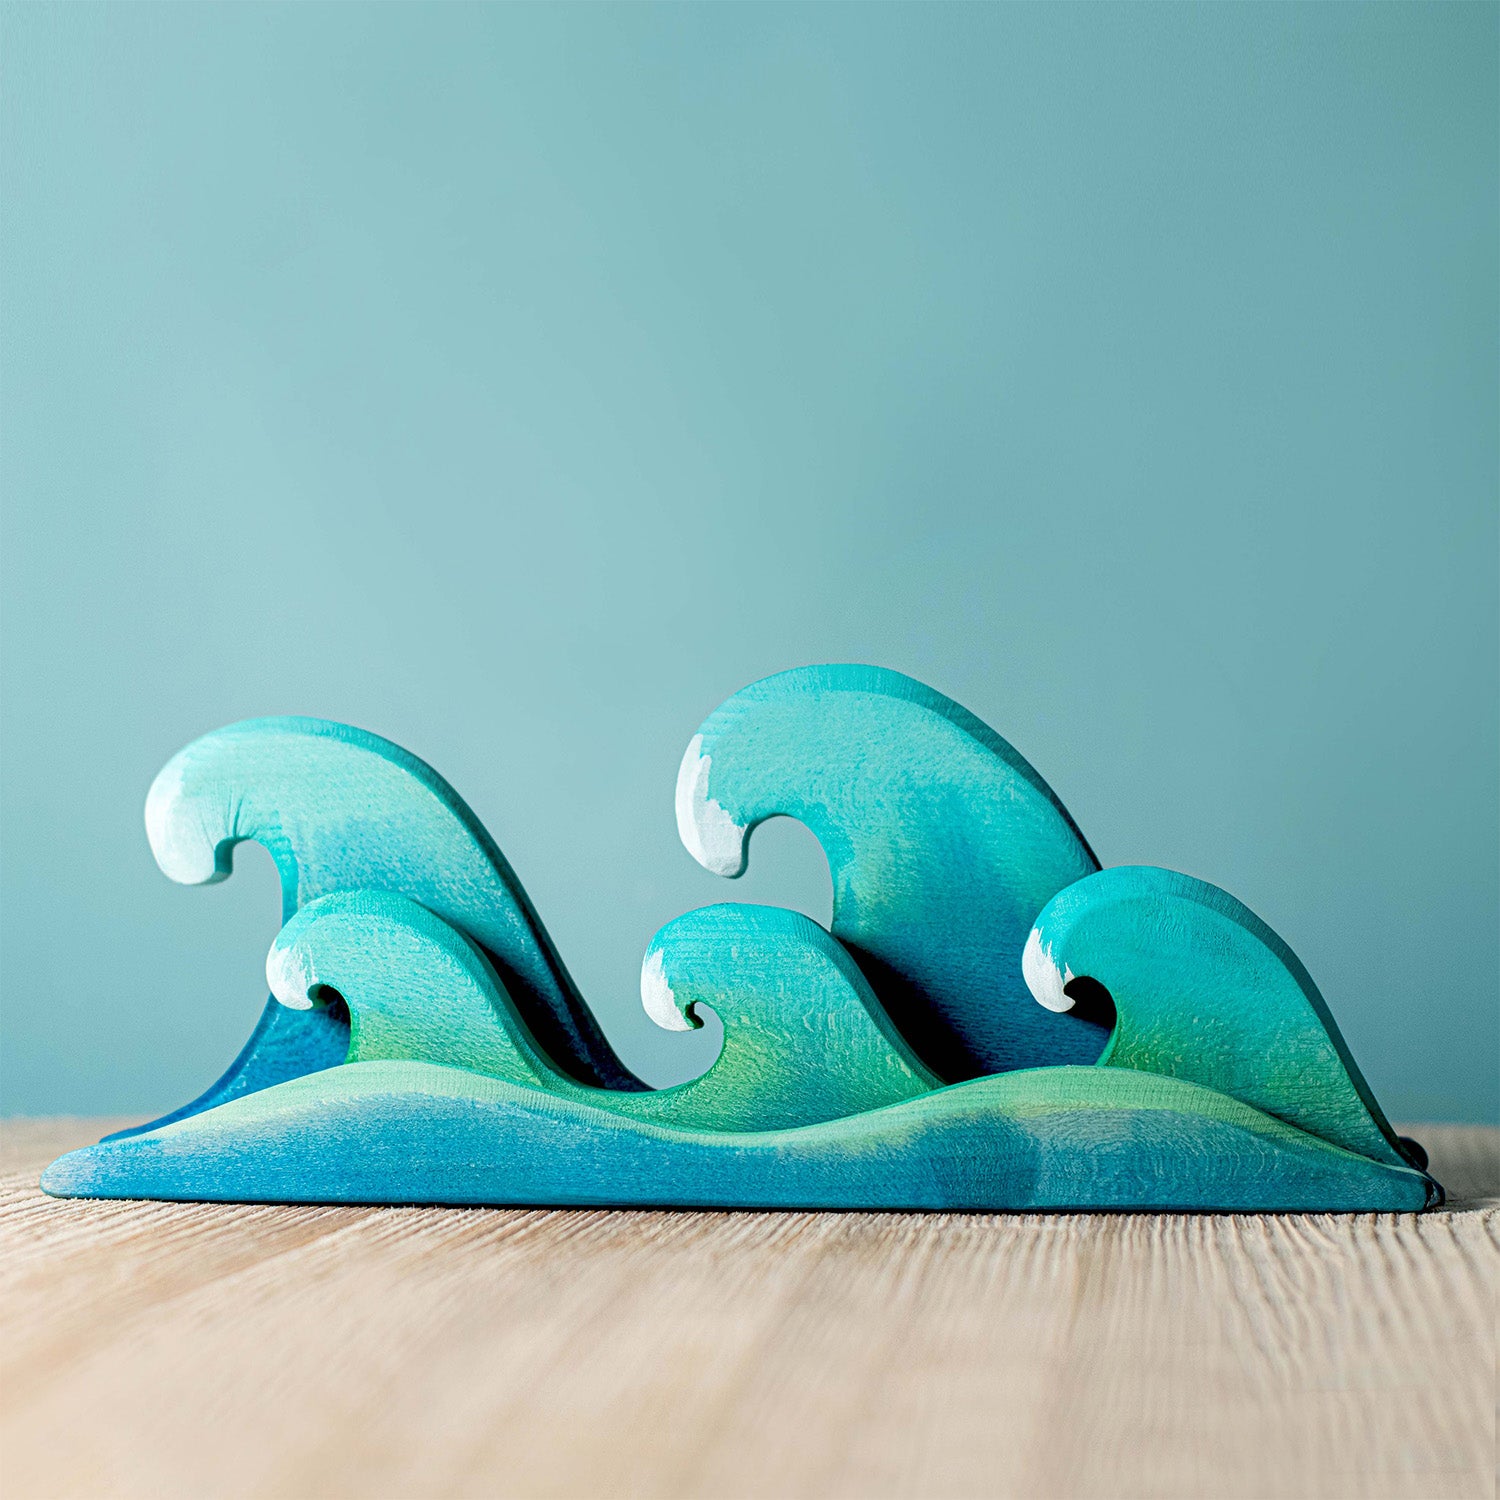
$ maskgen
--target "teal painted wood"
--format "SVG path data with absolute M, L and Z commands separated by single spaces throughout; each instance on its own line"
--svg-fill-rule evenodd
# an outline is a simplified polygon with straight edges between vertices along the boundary
M 907 1041 L 947 1079 L 1045 1062 L 1093 1061 L 1106 1033 L 1075 1014 L 1043 1031 L 1019 979 L 1018 958 L 1030 921 L 1055 889 L 1098 866 L 1046 782 L 1003 740 L 960 706 L 902 675 L 870 667 L 829 667 L 779 674 L 736 694 L 702 727 L 679 775 L 677 818 L 691 851 L 722 874 L 729 806 L 742 810 L 744 831 L 780 811 L 807 821 L 828 852 L 835 882 L 834 934 L 850 948 Z M 562 1070 L 582 1082 L 616 1089 L 643 1087 L 614 1053 L 499 848 L 461 798 L 432 768 L 391 742 L 357 729 L 312 718 L 272 718 L 234 724 L 193 741 L 164 767 L 147 797 L 146 826 L 159 865 L 174 881 L 205 885 L 228 877 L 235 843 L 253 839 L 269 849 L 282 879 L 284 919 L 323 894 L 365 888 L 405 895 L 439 914 L 483 947 L 531 1031 Z M 199 1097 L 153 1124 L 180 1118 L 343 1059 L 348 1038 L 337 1010 L 297 1011 L 269 1002 L 254 1033 L 224 1075 Z
M 1441 1200 L 1441 1188 L 1394 1149 L 1336 1046 L 1325 1006 L 1309 1001 L 1286 945 L 1224 893 L 1168 871 L 1126 869 L 1091 877 L 1049 903 L 1027 948 L 1026 973 L 1047 1013 L 1103 973 L 1119 987 L 1116 1038 L 1098 1065 L 1040 1067 L 941 1088 L 893 1033 L 851 959 L 816 923 L 774 908 L 719 906 L 688 914 L 656 935 L 643 966 L 643 1001 L 660 1022 L 686 1025 L 695 1007 L 712 1002 L 725 1020 L 725 1052 L 701 1080 L 653 1094 L 582 1087 L 550 1065 L 479 948 L 432 913 L 388 893 L 336 893 L 299 910 L 278 938 L 266 962 L 273 993 L 289 1007 L 317 1006 L 335 989 L 351 1015 L 350 1061 L 136 1136 L 76 1152 L 49 1167 L 42 1186 L 60 1195 L 308 1201 L 592 1203 L 862 1208 L 1417 1210 Z M 1089 975 L 1075 974 L 1061 952 L 1092 959 Z M 1298 1125 L 1355 1138 L 1354 1151 Z M 1274 978 L 1277 965 L 1298 981 L 1295 995 Z
M 1224 1095 L 1184 1081 L 1114 1068 L 1063 1067 L 1019 1072 L 960 1084 L 880 1109 L 799 1129 L 750 1134 L 691 1132 L 648 1123 L 492 1078 L 416 1061 L 356 1063 L 300 1078 L 132 1139 L 86 1148 L 53 1162 L 41 1179 L 46 1192 L 66 1196 L 262 1201 L 1010 1210 L 1127 1209 L 1418 1211 L 1437 1199 L 1435 1187 L 1420 1172 L 1345 1152 Z
M 1119 1015 L 1102 1063 L 1188 1079 L 1237 1098 L 1344 1148 L 1395 1165 L 1409 1160 L 1369 1089 L 1312 978 L 1285 942 L 1248 908 L 1221 889 L 1181 873 L 1149 867 L 1115 867 L 1079 881 L 1056 896 L 1041 913 L 1026 946 L 1023 968 L 1032 993 L 1044 1008 L 1062 1013 L 1092 983 L 1105 987 Z
M 203 1093 L 182 1106 L 150 1122 L 116 1132 L 109 1139 L 131 1136 L 193 1115 L 233 1099 L 296 1076 L 336 1066 L 346 1057 L 350 1029 L 337 1011 L 322 1010 L 307 1014 L 292 1012 L 268 998 L 249 1039 L 222 1075 Z
M 580 1086 L 552 1066 L 483 953 L 454 928 L 413 902 L 378 892 L 330 895 L 301 909 L 278 935 L 266 962 L 272 995 L 291 1008 L 315 1007 L 331 988 L 347 1007 L 351 1022 L 350 1063 L 384 1059 L 422 1060 L 486 1075 L 642 1120 L 704 1130 L 747 1131 L 786 1128 L 860 1113 L 928 1092 L 940 1084 L 894 1031 L 852 959 L 828 933 L 802 915 L 777 908 L 725 904 L 697 910 L 666 925 L 651 942 L 642 970 L 642 999 L 649 1015 L 669 1030 L 691 1030 L 699 1007 L 713 1008 L 724 1028 L 721 1054 L 703 1076 L 672 1088 L 639 1093 Z
M 376 736 L 311 720 L 259 720 L 205 737 L 168 764 L 148 799 L 147 830 L 162 869 L 191 884 L 223 879 L 239 840 L 264 842 L 282 875 L 286 919 L 266 961 L 273 1000 L 241 1058 L 214 1090 L 175 1115 L 58 1160 L 42 1181 L 58 1194 L 302 1201 L 602 1203 L 893 1208 L 1417 1209 L 1442 1198 L 1417 1147 L 1392 1134 L 1307 972 L 1272 930 L 1225 892 L 1174 872 L 1132 867 L 1101 872 L 1056 798 L 1011 747 L 955 704 L 897 674 L 847 666 L 782 674 L 735 695 L 692 741 L 678 781 L 678 828 L 700 861 L 730 876 L 743 868 L 748 831 L 771 815 L 799 816 L 823 842 L 835 880 L 834 935 L 791 911 L 742 905 L 709 906 L 666 924 L 649 946 L 642 969 L 642 1003 L 659 1026 L 691 1030 L 711 1008 L 725 1026 L 722 1053 L 702 1078 L 650 1092 L 620 1066 L 493 841 L 437 773 Z M 918 1053 L 958 1071 L 988 1066 L 994 1075 L 946 1086 Z
M 1108 1031 L 1075 1013 L 1056 1019 L 1037 1011 L 1021 978 L 1021 952 L 1037 913 L 1058 890 L 1098 869 L 1098 863 L 1053 791 L 1016 750 L 972 714 L 937 692 L 898 673 L 865 665 L 798 668 L 763 680 L 732 696 L 706 720 L 688 747 L 679 772 L 676 813 L 682 841 L 704 867 L 731 878 L 744 871 L 748 834 L 768 817 L 788 815 L 809 826 L 828 856 L 834 889 L 832 932 L 856 957 L 900 1031 L 931 1067 L 948 1080 L 1048 1064 L 1094 1062 L 1104 1047 Z
M 439 914 L 483 947 L 533 1030 L 563 1070 L 585 1081 L 621 1088 L 643 1087 L 616 1056 L 574 986 L 523 889 L 496 844 L 461 798 L 432 768 L 392 743 L 362 730 L 314 719 L 289 717 L 246 721 L 205 735 L 174 756 L 154 781 L 145 807 L 148 837 L 160 868 L 184 885 L 220 882 L 232 872 L 233 846 L 249 839 L 270 851 L 282 881 L 284 921 L 302 905 L 334 891 L 368 888 L 403 894 Z M 343 1059 L 348 1033 L 328 1011 L 295 1012 L 270 1002 L 255 1035 L 227 1073 L 205 1094 L 168 1118 L 177 1118 Z

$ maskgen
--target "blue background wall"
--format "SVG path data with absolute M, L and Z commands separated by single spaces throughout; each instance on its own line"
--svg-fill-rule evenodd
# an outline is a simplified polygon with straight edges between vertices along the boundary
M 497 833 L 626 1058 L 661 1082 L 702 1066 L 714 1037 L 655 1033 L 635 998 L 640 953 L 662 920 L 716 898 L 785 901 L 827 918 L 829 879 L 805 830 L 768 827 L 739 888 L 702 873 L 677 845 L 670 802 L 678 755 L 703 714 L 745 681 L 808 660 L 877 660 L 932 681 L 1003 731 L 1051 778 L 1106 862 L 1162 862 L 1224 884 L 1266 917 L 1307 960 L 1386 1105 L 1399 1117 L 1481 1118 L 1497 1110 L 1497 8 L 530 8 L 10 6 L 3 47 L 3 1102 L 8 1111 L 152 1111 L 182 1101 L 227 1063 L 259 1010 L 278 897 L 268 857 L 253 850 L 228 887 L 183 891 L 154 871 L 139 816 L 151 775 L 188 738 L 241 716 L 301 711 L 375 728 L 439 766 Z

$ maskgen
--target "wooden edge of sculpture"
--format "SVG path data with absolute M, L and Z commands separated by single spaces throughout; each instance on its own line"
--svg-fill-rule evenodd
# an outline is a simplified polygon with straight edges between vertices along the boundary
M 796 817 L 819 838 L 834 880 L 831 927 L 779 908 L 725 903 L 686 913 L 653 937 L 641 968 L 641 1003 L 665 1031 L 693 1030 L 711 1009 L 724 1026 L 721 1053 L 701 1076 L 671 1088 L 649 1089 L 618 1058 L 493 838 L 437 772 L 377 735 L 312 719 L 257 719 L 204 736 L 169 761 L 147 797 L 147 833 L 160 868 L 184 884 L 223 880 L 238 841 L 263 843 L 282 874 L 284 921 L 266 959 L 270 999 L 250 1041 L 219 1082 L 180 1111 L 57 1159 L 40 1182 L 56 1196 L 224 1201 L 946 1210 L 1418 1211 L 1443 1201 L 1420 1147 L 1392 1132 L 1307 971 L 1270 927 L 1227 893 L 1184 874 L 1145 867 L 1101 868 L 1061 801 L 1019 753 L 967 710 L 898 672 L 833 665 L 779 673 L 733 695 L 694 734 L 679 770 L 675 813 L 683 843 L 702 866 L 731 878 L 744 871 L 750 832 L 769 817 Z

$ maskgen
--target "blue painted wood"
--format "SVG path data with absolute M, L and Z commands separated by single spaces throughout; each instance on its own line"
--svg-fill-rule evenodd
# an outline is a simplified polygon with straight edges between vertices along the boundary
M 582 1080 L 616 1088 L 644 1087 L 616 1056 L 573 983 L 523 889 L 494 841 L 462 799 L 431 767 L 389 741 L 359 729 L 315 719 L 284 717 L 245 721 L 207 734 L 175 755 L 154 781 L 146 805 L 146 828 L 157 863 L 170 878 L 184 884 L 214 884 L 232 873 L 234 845 L 249 840 L 267 847 L 281 876 L 284 921 L 305 903 L 332 892 L 357 889 L 388 891 L 419 901 L 479 943 L 505 980 L 519 1010 L 562 1070 Z M 343 1059 L 348 1033 L 327 1011 L 293 1012 L 270 1001 L 253 1037 L 226 1073 L 200 1097 L 164 1119 L 176 1119 Z
M 290 1010 L 269 998 L 248 1040 L 221 1077 L 197 1098 L 152 1121 L 115 1132 L 105 1140 L 126 1138 L 199 1113 L 287 1079 L 336 1066 L 345 1060 L 349 1039 L 349 1024 L 337 1010 L 321 1009 L 311 1014 Z
M 1116 867 L 1080 880 L 1056 896 L 1040 914 L 1023 956 L 1024 974 L 1035 998 L 1048 1010 L 1064 1012 L 1096 985 L 1107 990 L 1119 1017 L 1101 1063 L 1188 1079 L 1231 1095 L 1343 1147 L 1395 1165 L 1410 1160 L 1364 1080 L 1312 978 L 1285 942 L 1256 915 L 1226 891 L 1181 873 L 1150 867 Z
M 678 774 L 678 829 L 687 848 L 707 869 L 732 878 L 745 869 L 748 835 L 761 821 L 784 814 L 807 824 L 827 854 L 833 881 L 833 934 L 853 952 L 898 1028 L 929 1065 L 948 1080 L 1048 1064 L 1092 1062 L 1102 1053 L 1108 1030 L 1074 1014 L 1054 1019 L 1036 1008 L 1021 977 L 1021 952 L 1037 913 L 1058 890 L 1098 869 L 1097 861 L 1053 791 L 1015 749 L 962 706 L 900 673 L 867 666 L 823 666 L 783 672 L 743 689 L 710 715 L 690 743 Z
M 1159 1209 L 1418 1211 L 1436 1200 L 1436 1189 L 1423 1174 L 1342 1151 L 1237 1101 L 1188 1082 L 1109 1068 L 1052 1067 L 969 1082 L 856 1116 L 790 1130 L 746 1134 L 677 1130 L 525 1089 L 507 1081 L 425 1063 L 383 1061 L 353 1064 L 298 1079 L 142 1136 L 72 1153 L 48 1167 L 41 1185 L 54 1195 L 257 1201 L 1012 1210 Z
M 155 1130 L 59 1159 L 42 1180 L 48 1192 L 77 1195 L 333 1201 L 590 1203 L 897 1208 L 1297 1209 L 1414 1211 L 1441 1200 L 1441 1189 L 1400 1154 L 1337 1044 L 1331 1020 L 1284 944 L 1225 893 L 1169 871 L 1125 869 L 1087 878 L 1048 903 L 1026 951 L 1026 976 L 1049 1013 L 1103 973 L 1116 983 L 1119 1020 L 1110 1049 L 1095 1067 L 1049 1066 L 941 1088 L 890 1030 L 858 970 L 833 939 L 805 918 L 771 908 L 719 906 L 688 914 L 654 938 L 642 974 L 647 1010 L 671 1026 L 712 1002 L 725 1018 L 725 1053 L 703 1079 L 655 1094 L 585 1088 L 550 1066 L 479 947 L 422 907 L 384 893 L 338 893 L 299 910 L 266 961 L 272 990 L 285 1005 L 317 1007 L 335 991 L 352 1016 L 350 1060 Z
M 628 1092 L 581 1086 L 554 1068 L 480 948 L 434 915 L 402 897 L 362 892 L 330 895 L 303 908 L 286 924 L 267 957 L 267 975 L 274 996 L 291 1008 L 315 1007 L 335 991 L 351 1017 L 350 1063 L 387 1059 L 422 1060 L 489 1076 L 646 1121 L 720 1131 L 779 1129 L 847 1116 L 929 1092 L 940 1084 L 895 1033 L 852 959 L 827 932 L 802 915 L 778 908 L 723 904 L 694 911 L 667 924 L 652 940 L 642 970 L 642 998 L 649 1015 L 668 1030 L 687 1031 L 700 1024 L 703 1007 L 715 1011 L 725 1031 L 721 1053 L 703 1076 L 668 1089 Z
M 167 766 L 148 800 L 147 826 L 162 869 L 188 883 L 223 879 L 239 840 L 264 842 L 282 874 L 286 919 L 266 961 L 272 1008 L 221 1085 L 177 1115 L 59 1159 L 42 1178 L 56 1194 L 300 1201 L 601 1203 L 894 1208 L 1418 1209 L 1442 1199 L 1417 1146 L 1395 1138 L 1305 969 L 1270 928 L 1225 892 L 1174 872 L 1131 867 L 1101 872 L 1054 796 L 1012 748 L 958 706 L 905 678 L 868 668 L 817 668 L 771 678 L 728 700 L 692 742 L 678 781 L 679 830 L 700 861 L 726 875 L 742 870 L 748 831 L 769 815 L 800 816 L 823 842 L 835 879 L 834 934 L 779 908 L 719 904 L 677 918 L 653 938 L 642 968 L 642 1004 L 664 1028 L 691 1029 L 712 1008 L 725 1026 L 722 1054 L 704 1076 L 672 1089 L 647 1091 L 618 1064 L 499 851 L 462 802 L 431 770 L 377 737 L 311 720 L 258 720 L 197 741 Z M 987 1067 L 992 1075 L 946 1086 L 922 1056 L 958 1071 Z
M 870 667 L 826 667 L 779 674 L 736 694 L 704 724 L 684 760 L 678 788 L 678 824 L 692 851 L 722 874 L 733 806 L 750 826 L 781 811 L 807 822 L 828 851 L 835 882 L 834 934 L 852 951 L 904 1038 L 946 1079 L 1044 1062 L 1091 1062 L 1103 1047 L 1105 1031 L 1074 1015 L 1045 1028 L 1025 996 L 1017 961 L 1030 923 L 1050 894 L 1098 865 L 1046 783 L 1004 740 L 956 703 L 900 674 Z M 252 839 L 269 849 L 282 879 L 284 920 L 322 894 L 365 888 L 405 895 L 439 914 L 483 947 L 525 1020 L 563 1071 L 582 1082 L 619 1089 L 643 1086 L 615 1055 L 499 848 L 457 793 L 427 764 L 375 734 L 321 720 L 289 717 L 246 721 L 206 735 L 175 755 L 153 783 L 146 812 L 148 834 L 160 867 L 181 884 L 207 884 L 228 878 L 235 844 Z M 224 1075 L 199 1097 L 152 1124 L 164 1123 L 342 1060 L 348 1039 L 335 1011 L 294 1012 L 269 1001 L 256 1030 Z

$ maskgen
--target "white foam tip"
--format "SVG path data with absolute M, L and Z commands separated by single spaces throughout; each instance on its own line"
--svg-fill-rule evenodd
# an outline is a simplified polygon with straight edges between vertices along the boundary
M 661 1028 L 674 1031 L 689 1031 L 696 1029 L 677 1006 L 673 992 L 665 974 L 661 952 L 657 950 L 648 953 L 642 965 L 640 989 L 643 1007 L 652 1021 Z
M 1050 952 L 1043 944 L 1039 930 L 1034 928 L 1029 935 L 1022 954 L 1022 973 L 1028 988 L 1039 1004 L 1053 1012 L 1064 1013 L 1072 1009 L 1075 1001 L 1064 992 L 1065 987 L 1074 977 L 1070 969 L 1059 969 Z
M 696 734 L 690 741 L 679 769 L 676 787 L 675 807 L 679 835 L 684 845 L 697 862 L 712 873 L 733 878 L 744 871 L 745 831 L 708 792 L 711 757 L 702 753 L 702 734 Z
M 298 1010 L 310 1010 L 314 1006 L 309 994 L 316 981 L 315 975 L 304 957 L 294 945 L 283 946 L 276 944 L 269 950 L 266 961 L 266 979 L 271 992 L 277 1001 L 287 1008 Z
M 211 883 L 223 878 L 217 867 L 215 841 L 193 826 L 195 820 L 185 815 L 183 786 L 185 773 L 179 758 L 174 758 L 155 778 L 148 793 L 145 809 L 145 826 L 153 855 L 160 869 L 174 882 L 190 885 Z

